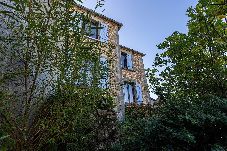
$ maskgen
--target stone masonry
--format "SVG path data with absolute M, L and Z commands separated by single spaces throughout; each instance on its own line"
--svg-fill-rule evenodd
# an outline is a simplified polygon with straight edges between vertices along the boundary
M 150 99 L 147 82 L 146 79 L 143 61 L 142 57 L 146 55 L 142 53 L 132 49 L 126 47 L 119 44 L 119 36 L 118 32 L 123 25 L 120 23 L 101 14 L 97 13 L 94 11 L 90 9 L 84 7 L 80 5 L 76 5 L 74 10 L 84 13 L 89 13 L 91 16 L 92 20 L 96 20 L 95 21 L 104 23 L 108 25 L 108 41 L 100 44 L 100 48 L 102 51 L 104 56 L 106 56 L 110 62 L 110 69 L 109 73 L 110 77 L 109 83 L 110 81 L 110 87 L 109 89 L 111 93 L 115 99 L 116 109 L 118 116 L 119 120 L 123 119 L 124 115 L 124 110 L 125 106 L 124 99 L 124 95 L 122 90 L 122 86 L 125 80 L 126 81 L 131 81 L 136 82 L 140 84 L 142 88 L 142 93 L 143 103 L 145 104 L 150 103 Z M 124 52 L 129 53 L 132 55 L 133 69 L 131 70 L 127 69 L 123 69 L 121 66 L 121 52 Z

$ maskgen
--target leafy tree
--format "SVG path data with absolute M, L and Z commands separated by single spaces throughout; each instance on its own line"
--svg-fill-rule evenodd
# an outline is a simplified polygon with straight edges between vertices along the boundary
M 160 96 L 160 101 L 153 107 L 130 107 L 126 109 L 126 120 L 121 129 L 121 138 L 119 143 L 115 146 L 117 150 L 192 150 L 206 151 L 209 150 L 227 150 L 227 121 L 226 111 L 227 101 L 227 65 L 227 48 L 226 19 L 227 5 L 216 5 L 222 1 L 206 0 L 200 0 L 195 8 L 189 8 L 187 12 L 190 18 L 188 22 L 188 33 L 186 34 L 175 32 L 157 47 L 165 52 L 156 55 L 153 67 L 148 73 L 149 79 L 153 92 Z
M 53 148 L 61 150 L 74 147 L 78 147 L 82 150 L 86 150 L 86 147 L 95 150 L 101 147 L 105 148 L 115 139 L 109 135 L 114 136 L 114 132 L 115 116 L 113 110 L 112 99 L 107 89 L 100 89 L 100 79 L 105 69 L 100 64 L 100 49 L 101 43 L 87 39 L 89 34 L 85 28 L 85 24 L 90 25 L 90 14 L 82 14 L 73 10 L 75 3 L 80 1 L 69 0 L 65 1 L 58 0 L 54 1 L 19 0 L 7 0 L 0 3 L 0 69 L 1 73 L 0 78 L 0 149 L 8 148 L 8 150 L 43 150 Z
M 155 57 L 154 67 L 150 73 L 150 81 L 154 92 L 165 97 L 178 96 L 185 94 L 193 96 L 199 96 L 207 94 L 211 94 L 226 98 L 227 87 L 226 78 L 227 73 L 226 67 L 227 47 L 226 43 L 227 39 L 227 35 L 225 32 L 226 22 L 218 17 L 219 15 L 227 12 L 227 5 L 213 5 L 214 1 L 209 0 L 209 1 L 200 0 L 195 8 L 189 8 L 187 12 L 190 19 L 188 22 L 188 33 L 186 34 L 175 32 L 157 47 L 166 51 L 158 55 Z M 161 71 L 157 70 L 161 67 Z
M 222 107 L 227 105 L 227 101 L 219 98 L 211 96 L 208 96 L 203 98 L 190 100 L 190 98 L 169 100 L 164 104 L 155 108 L 143 107 L 129 108 L 126 110 L 126 114 L 128 113 L 127 110 L 134 111 L 134 114 L 128 114 L 125 123 L 121 126 L 120 140 L 119 144 L 116 144 L 114 149 L 127 151 L 134 150 L 152 150 L 156 151 L 165 150 L 177 150 L 181 151 L 183 150 L 187 151 L 188 150 L 192 151 L 197 150 L 201 151 L 206 150 L 226 150 L 227 144 L 227 133 L 226 129 L 227 125 L 227 121 L 226 110 Z M 144 109 L 145 114 L 152 110 L 151 114 L 142 115 L 142 118 L 139 110 Z

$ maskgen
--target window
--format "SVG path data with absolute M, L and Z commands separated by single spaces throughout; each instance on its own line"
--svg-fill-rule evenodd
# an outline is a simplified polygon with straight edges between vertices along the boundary
M 127 69 L 132 69 L 133 68 L 132 59 L 132 54 L 124 53 L 126 52 L 121 52 L 121 67 Z
M 129 82 L 125 82 L 124 86 L 123 84 L 123 90 L 124 102 L 127 106 L 127 104 L 135 102 L 140 105 L 141 104 L 143 103 L 142 92 L 141 85 L 137 83 L 131 82 L 131 83 Z
M 135 102 L 133 101 L 134 99 L 134 84 L 132 83 L 125 83 L 123 86 L 123 88 L 124 102 L 126 104 Z
M 78 78 L 76 82 L 76 85 L 79 86 L 92 86 L 93 83 L 94 85 L 94 78 L 93 76 L 96 71 L 92 71 L 94 70 L 94 63 L 90 61 L 84 61 L 83 65 L 80 69 Z M 100 59 L 100 72 L 98 71 L 100 74 L 99 84 L 98 86 L 103 89 L 107 89 L 109 85 L 108 84 L 109 79 L 108 74 L 109 69 L 108 68 L 108 62 L 107 57 L 103 56 L 101 56 Z
M 101 23 L 96 21 L 92 21 L 91 24 L 85 24 L 85 29 L 89 37 L 91 38 L 100 40 L 102 42 L 108 42 L 108 25 L 104 23 Z
M 94 66 L 94 65 L 95 64 L 90 61 L 85 61 L 84 60 L 83 65 L 80 69 L 78 76 L 78 78 L 75 83 L 78 86 L 87 86 L 85 87 L 89 86 L 88 87 L 92 85 L 93 79 L 92 70 Z
M 95 39 L 99 39 L 99 23 L 94 21 L 92 21 L 90 25 L 88 24 L 85 25 L 85 29 L 87 33 L 89 36 L 90 37 Z

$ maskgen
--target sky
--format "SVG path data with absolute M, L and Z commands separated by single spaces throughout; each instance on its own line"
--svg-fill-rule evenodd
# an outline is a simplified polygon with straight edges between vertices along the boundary
M 198 0 L 105 0 L 103 7 L 97 9 L 96 11 L 123 24 L 123 26 L 119 32 L 120 44 L 125 46 L 136 50 L 146 54 L 146 55 L 143 59 L 144 61 L 145 69 L 151 68 L 156 54 L 164 51 L 160 50 L 155 46 L 162 42 L 175 31 L 178 31 L 183 33 L 187 33 L 187 22 L 189 18 L 186 14 L 186 10 L 190 7 L 193 7 L 197 4 Z M 84 6 L 94 10 L 97 0 L 84 0 L 83 4 Z M 153 98 L 155 97 L 153 94 Z

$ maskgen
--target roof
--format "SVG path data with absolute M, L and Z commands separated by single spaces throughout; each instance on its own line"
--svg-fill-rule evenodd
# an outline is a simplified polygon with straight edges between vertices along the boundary
M 120 45 L 121 48 L 126 49 L 139 54 L 143 56 L 145 56 L 145 54 L 141 52 L 135 50 L 122 45 Z
M 77 3 L 75 3 L 76 6 L 82 9 L 95 15 L 103 18 L 118 25 L 119 29 L 123 26 L 123 24 L 115 20 L 105 16 L 105 15 L 98 13 L 91 9 L 85 7 Z

